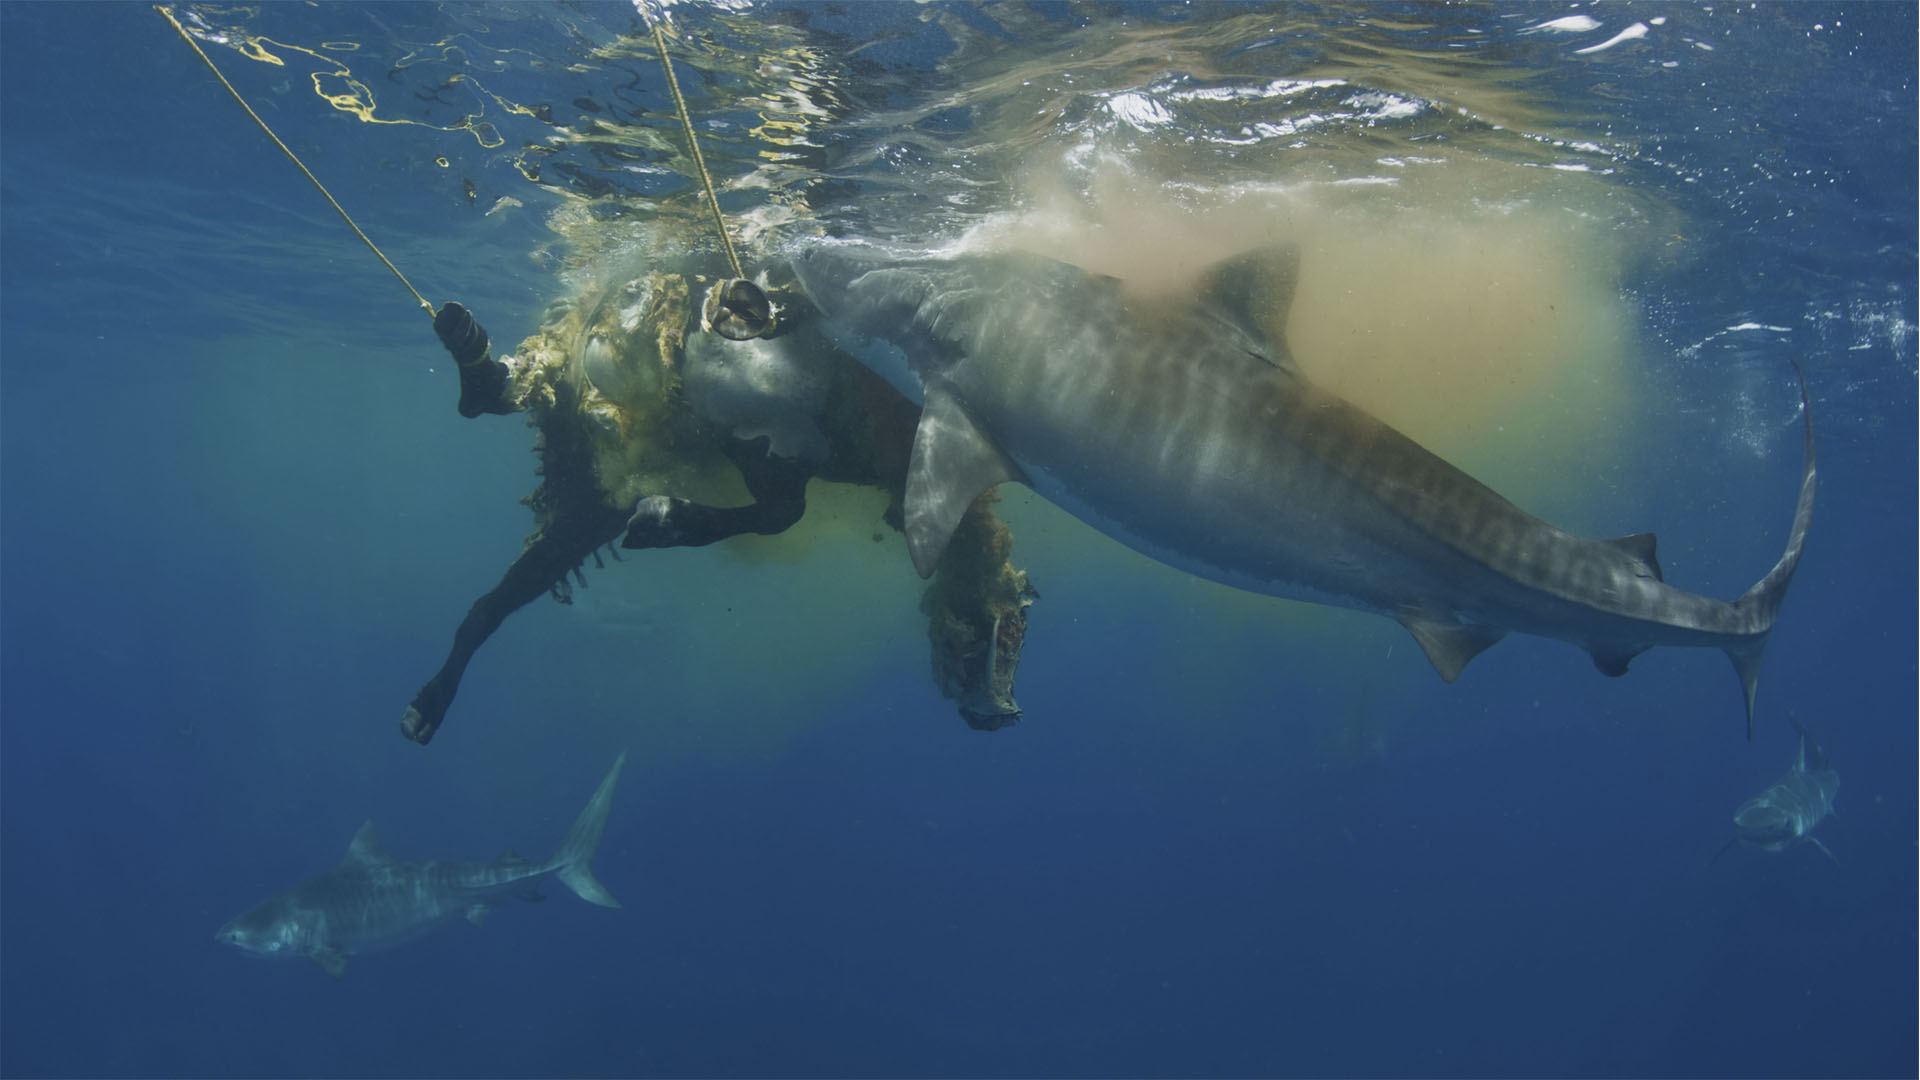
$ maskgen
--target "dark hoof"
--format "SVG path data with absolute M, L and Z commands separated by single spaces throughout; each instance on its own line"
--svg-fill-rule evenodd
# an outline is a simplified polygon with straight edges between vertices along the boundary
M 455 302 L 448 302 L 434 316 L 434 331 L 456 362 L 464 366 L 476 363 L 486 357 L 489 345 L 488 335 L 464 306 Z
M 415 706 L 409 705 L 403 714 L 400 725 L 403 735 L 410 740 L 422 745 L 429 744 L 439 725 L 437 720 L 428 720 Z

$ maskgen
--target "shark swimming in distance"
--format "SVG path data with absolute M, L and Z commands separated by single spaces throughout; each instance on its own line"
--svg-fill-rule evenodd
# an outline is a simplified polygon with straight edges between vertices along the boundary
M 1477 655 L 1513 631 L 1562 640 L 1586 650 L 1602 673 L 1621 676 L 1638 653 L 1662 645 L 1720 648 L 1731 660 L 1744 691 L 1749 739 L 1761 657 L 1804 547 L 1816 492 L 1813 434 L 1802 380 L 1805 457 L 1799 497 L 1785 552 L 1769 573 L 1733 603 L 1688 593 L 1665 583 L 1650 532 L 1596 541 L 1571 534 L 1529 514 L 1378 419 L 1303 377 L 1284 344 L 1284 323 L 1298 275 L 1295 248 L 1258 249 L 1214 265 L 1191 300 L 1153 303 L 1126 294 L 1120 281 L 1033 254 L 900 254 L 866 244 L 815 239 L 788 255 L 805 294 L 834 342 L 923 407 L 909 463 L 904 516 L 910 555 L 923 578 L 931 574 L 959 518 L 977 495 L 1002 482 L 1021 481 L 1078 518 L 1143 554 L 1213 581 L 1269 595 L 1372 611 L 1400 621 L 1449 683 Z
M 620 754 L 551 858 L 535 864 L 508 852 L 490 863 L 447 861 L 406 862 L 392 858 L 381 849 L 370 820 L 357 830 L 342 861 L 329 871 L 273 897 L 227 923 L 214 937 L 255 957 L 310 957 L 335 979 L 343 976 L 349 957 L 400 944 L 459 914 L 479 926 L 497 899 L 511 894 L 527 901 L 544 899 L 536 890 L 541 878 L 556 877 L 582 899 L 605 908 L 621 906 L 592 873 L 590 864 L 600 842 L 615 788 L 627 755 Z
M 1739 806 L 1734 814 L 1735 836 L 1714 856 L 1715 861 L 1738 842 L 1772 853 L 1803 843 L 1811 844 L 1836 863 L 1838 858 L 1811 832 L 1817 824 L 1832 812 L 1839 781 L 1821 748 L 1796 718 L 1791 719 L 1800 740 L 1793 766 L 1783 778 Z

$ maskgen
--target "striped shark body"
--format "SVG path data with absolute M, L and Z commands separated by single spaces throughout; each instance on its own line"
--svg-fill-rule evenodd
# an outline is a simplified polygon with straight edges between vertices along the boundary
M 1737 842 L 1769 852 L 1777 852 L 1802 843 L 1811 844 L 1837 863 L 1837 858 L 1820 840 L 1810 834 L 1817 824 L 1832 812 L 1839 781 L 1821 748 L 1796 718 L 1793 722 L 1800 742 L 1792 767 L 1782 779 L 1739 806 L 1734 815 L 1735 835 L 1727 847 Z
M 1619 676 L 1642 650 L 1663 645 L 1719 648 L 1731 658 L 1745 693 L 1749 736 L 1761 657 L 1803 548 L 1813 506 L 1815 475 L 1810 418 L 1799 501 L 1785 553 L 1763 579 L 1733 603 L 1696 595 L 1664 583 L 1651 533 L 1597 541 L 1573 535 L 1529 514 L 1378 419 L 1304 377 L 1269 324 L 1283 326 L 1298 271 L 1293 248 L 1255 251 L 1213 267 L 1192 302 L 1152 305 L 1127 295 L 1116 280 L 1031 254 L 900 257 L 868 245 L 816 241 L 793 251 L 792 267 L 831 339 L 923 406 L 907 480 L 906 531 L 916 569 L 930 575 L 956 522 L 974 497 L 999 482 L 1021 481 L 1080 519 L 1148 556 L 1217 582 L 1265 594 L 1378 612 L 1402 623 L 1445 681 L 1452 681 L 1472 658 L 1513 631 L 1568 641 L 1588 651 L 1601 672 Z
M 478 925 L 503 896 L 539 901 L 538 883 L 555 876 L 583 900 L 607 908 L 621 905 L 592 874 L 590 865 L 603 833 L 614 790 L 626 756 L 623 752 L 610 769 L 552 857 L 536 864 L 509 853 L 487 863 L 434 860 L 415 863 L 394 859 L 381 849 L 370 820 L 357 830 L 342 861 L 331 870 L 267 900 L 223 926 L 215 938 L 257 957 L 309 957 L 335 978 L 341 977 L 351 956 L 399 945 L 459 915 Z

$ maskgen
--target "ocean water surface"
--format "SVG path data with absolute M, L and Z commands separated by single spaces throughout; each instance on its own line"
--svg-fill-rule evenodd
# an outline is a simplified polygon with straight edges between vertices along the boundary
M 1769 647 L 1751 742 L 1734 676 L 1712 650 L 1653 649 L 1613 680 L 1567 644 L 1513 635 L 1446 685 L 1392 621 L 1232 592 L 1140 557 L 1021 489 L 1002 493 L 1019 563 L 1038 586 L 1018 686 L 1022 724 L 972 732 L 930 683 L 920 583 L 874 496 L 815 484 L 808 518 L 787 535 L 589 563 L 570 604 L 529 605 L 481 650 L 432 746 L 405 742 L 396 721 L 529 530 L 533 435 L 515 417 L 459 418 L 453 369 L 419 308 L 149 4 L 0 4 L 0 1072 L 10 1076 L 1899 1076 L 1916 1069 L 1916 14 L 1910 5 L 739 3 L 181 5 L 172 11 L 234 85 L 429 300 L 470 306 L 504 352 L 537 329 L 549 304 L 663 262 L 725 270 L 645 18 L 662 27 L 743 263 L 816 235 L 1038 252 L 1121 278 L 1150 299 L 1188 290 L 1209 262 L 1266 243 L 1297 245 L 1302 274 L 1284 334 L 1301 367 L 1544 518 L 1591 537 L 1655 531 L 1670 584 L 1732 600 L 1770 568 L 1786 541 L 1801 464 L 1800 365 L 1819 442 L 1819 497 L 1806 554 Z M 400 859 L 545 855 L 619 752 L 631 755 L 595 867 L 621 910 L 551 894 L 353 961 L 337 982 L 303 959 L 253 963 L 213 939 L 226 919 L 336 862 L 368 818 Z M 1734 809 L 1788 771 L 1796 718 L 1819 738 L 1842 782 L 1817 848 L 1727 850 Z

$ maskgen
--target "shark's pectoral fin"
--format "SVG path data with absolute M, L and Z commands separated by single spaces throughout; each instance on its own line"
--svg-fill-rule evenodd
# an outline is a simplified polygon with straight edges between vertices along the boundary
M 483 926 L 493 909 L 484 904 L 476 903 L 469 906 L 464 913 L 467 921 L 475 927 Z
M 1626 675 L 1632 660 L 1646 650 L 1648 646 L 1604 648 L 1597 647 L 1589 650 L 1596 668 L 1603 674 L 1613 678 Z
M 1663 572 L 1657 560 L 1657 541 L 1654 533 L 1639 533 L 1624 536 L 1605 541 L 1605 543 L 1630 556 L 1641 565 L 1643 575 L 1658 581 L 1664 581 Z
M 1004 481 L 1026 482 L 1026 476 L 974 423 L 956 397 L 944 387 L 929 386 L 910 458 L 905 495 L 905 530 L 913 562 L 921 578 L 930 578 L 963 514 L 980 494 Z
M 1413 636 L 1439 675 L 1447 682 L 1454 681 L 1470 660 L 1502 639 L 1507 632 L 1503 629 L 1485 625 L 1444 622 L 1413 615 L 1400 615 L 1397 619 Z
M 1817 837 L 1807 836 L 1806 841 L 1816 847 L 1832 861 L 1836 865 L 1840 865 L 1837 858 Z
M 336 979 L 342 978 L 347 967 L 347 958 L 342 952 L 330 947 L 323 947 L 313 951 L 312 957 L 327 974 Z

